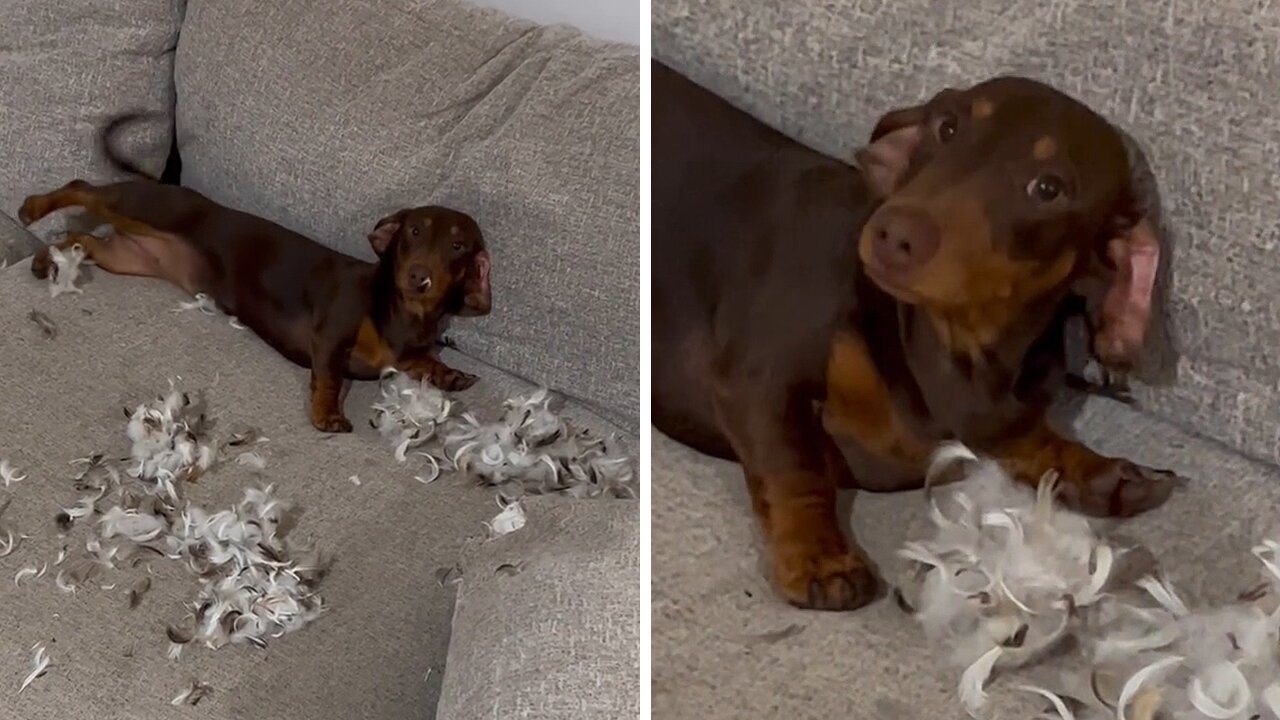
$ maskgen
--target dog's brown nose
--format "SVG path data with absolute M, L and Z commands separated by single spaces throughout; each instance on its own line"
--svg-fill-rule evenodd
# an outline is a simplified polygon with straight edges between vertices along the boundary
M 874 214 L 869 227 L 875 260 L 886 270 L 903 273 L 908 272 L 926 263 L 937 251 L 940 240 L 940 231 L 936 223 L 929 214 L 922 210 L 906 207 L 883 206 Z
M 414 267 L 409 270 L 408 277 L 409 283 L 412 288 L 419 290 L 426 290 L 430 288 L 432 284 L 432 279 L 429 270 L 423 267 Z

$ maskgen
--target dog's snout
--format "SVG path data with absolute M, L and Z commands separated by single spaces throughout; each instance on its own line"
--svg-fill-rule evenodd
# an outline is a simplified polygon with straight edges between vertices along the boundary
M 872 220 L 870 229 L 875 259 L 884 269 L 896 272 L 908 272 L 928 262 L 937 251 L 940 240 L 940 231 L 938 225 L 929 214 L 922 210 L 902 207 L 882 207 Z
M 409 268 L 408 277 L 409 284 L 412 288 L 420 290 L 426 290 L 430 288 L 432 284 L 431 274 L 427 268 L 420 266 Z

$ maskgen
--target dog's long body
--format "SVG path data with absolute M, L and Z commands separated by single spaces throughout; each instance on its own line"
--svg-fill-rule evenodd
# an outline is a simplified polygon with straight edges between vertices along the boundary
M 1160 503 L 1170 492 L 1167 474 L 1099 455 L 1049 429 L 1044 413 L 1063 376 L 1063 323 L 1074 307 L 1071 287 L 1109 255 L 1114 275 L 1095 349 L 1103 361 L 1122 366 L 1142 340 L 1151 289 L 1139 282 L 1154 261 L 1151 229 L 1132 208 L 1127 161 L 1118 134 L 1088 109 L 1046 86 L 1018 78 L 997 79 L 965 91 L 945 91 L 926 104 L 884 115 L 855 168 L 822 155 L 776 132 L 669 68 L 653 64 L 653 419 L 659 429 L 689 446 L 742 463 L 781 594 L 799 606 L 848 610 L 874 597 L 875 577 L 837 523 L 834 494 L 841 485 L 882 491 L 920 486 L 933 448 L 943 439 L 959 439 L 998 458 L 1020 479 L 1034 483 L 1049 469 L 1062 473 L 1062 499 L 1092 514 L 1131 514 Z
M 478 224 L 461 211 L 431 206 L 402 210 L 378 221 L 368 239 L 379 256 L 373 264 L 339 253 L 276 223 L 219 204 L 192 189 L 159 183 L 149 178 L 96 186 L 76 179 L 56 191 L 27 197 L 18 215 L 27 224 L 63 207 L 80 206 L 114 227 L 110 239 L 75 233 L 59 246 L 82 245 L 88 258 L 111 273 L 162 278 L 193 295 L 204 293 L 288 359 L 311 370 L 311 418 L 316 427 L 330 432 L 351 430 L 341 411 L 341 391 L 344 379 L 373 379 L 386 368 L 395 367 L 454 391 L 472 385 L 476 378 L 447 367 L 436 356 L 438 336 L 449 316 L 486 314 L 490 308 L 489 259 Z M 139 172 L 113 152 L 110 141 L 111 132 L 131 118 L 120 118 L 103 131 L 105 155 L 126 171 Z M 39 278 L 51 272 L 47 250 L 33 259 L 32 272 Z

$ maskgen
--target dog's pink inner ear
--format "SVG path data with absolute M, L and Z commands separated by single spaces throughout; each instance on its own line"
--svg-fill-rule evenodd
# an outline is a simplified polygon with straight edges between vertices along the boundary
M 368 241 L 375 252 L 379 255 L 384 253 L 402 224 L 397 220 L 390 220 L 378 224 L 374 230 L 368 236 Z
M 1104 299 L 1101 326 L 1095 339 L 1095 352 L 1104 363 L 1123 366 L 1135 363 L 1141 351 L 1151 316 L 1155 284 L 1160 258 L 1160 246 L 1153 227 L 1148 220 L 1142 219 L 1125 234 L 1110 241 L 1106 252 L 1117 271 Z
M 463 306 L 460 314 L 464 316 L 471 316 L 484 315 L 490 311 L 492 303 L 492 297 L 490 279 L 490 258 L 487 252 L 482 250 L 475 255 L 472 267 L 468 273 L 465 282 Z
M 884 198 L 893 192 L 902 182 L 909 168 L 912 155 L 919 144 L 923 135 L 923 128 L 916 123 L 891 130 L 858 151 L 854 157 L 874 198 Z

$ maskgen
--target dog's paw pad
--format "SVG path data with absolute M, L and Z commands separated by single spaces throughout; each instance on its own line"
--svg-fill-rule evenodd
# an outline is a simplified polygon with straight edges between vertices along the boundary
M 838 611 L 855 610 L 873 601 L 878 594 L 879 584 L 874 574 L 865 562 L 850 552 L 832 554 L 791 553 L 775 570 L 777 583 L 784 597 L 793 605 L 807 609 Z
M 352 431 L 353 427 L 351 422 L 346 418 L 339 415 L 334 415 L 321 418 L 317 418 L 313 419 L 313 425 L 319 430 L 323 432 L 334 433 L 348 433 Z

